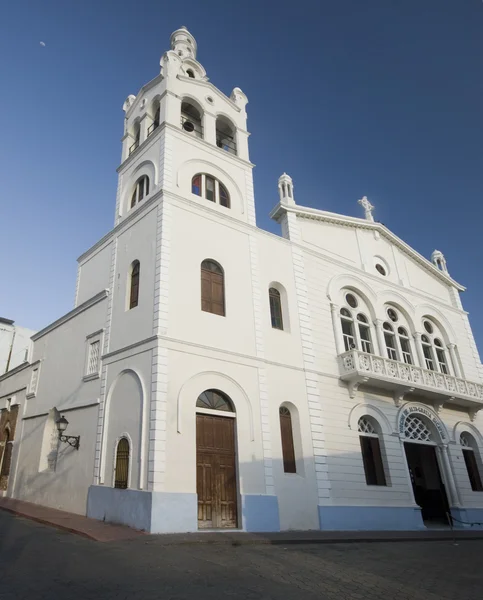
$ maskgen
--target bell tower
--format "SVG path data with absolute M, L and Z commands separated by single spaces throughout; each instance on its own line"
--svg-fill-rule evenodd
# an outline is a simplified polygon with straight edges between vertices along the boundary
M 124 103 L 125 118 L 115 220 L 116 225 L 154 197 L 173 194 L 236 219 L 255 225 L 255 214 L 252 172 L 253 166 L 249 160 L 246 105 L 249 101 L 240 88 L 234 88 L 228 97 L 210 82 L 205 69 L 197 59 L 198 48 L 195 38 L 184 26 L 172 33 L 170 40 L 170 48 L 160 59 L 160 74 L 141 88 L 137 95 L 129 95 Z

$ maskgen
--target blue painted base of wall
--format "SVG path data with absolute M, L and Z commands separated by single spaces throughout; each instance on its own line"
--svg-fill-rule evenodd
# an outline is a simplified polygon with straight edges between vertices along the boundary
M 242 521 L 242 526 L 245 531 L 252 532 L 273 532 L 280 531 L 280 524 L 278 504 L 278 500 L 277 496 L 267 495 L 242 495 L 241 499 Z
M 89 488 L 87 502 L 87 516 L 96 519 L 112 523 L 124 524 L 140 530 L 150 531 L 151 517 L 151 493 L 142 491 L 129 489 L 124 490 L 108 487 L 91 485 Z
M 198 531 L 197 516 L 197 494 L 151 492 L 127 489 L 123 490 L 101 486 L 90 486 L 87 501 L 87 516 L 93 518 L 107 522 L 124 524 L 134 528 L 152 533 L 180 533 Z
M 152 492 L 151 533 L 181 533 L 198 531 L 198 505 L 197 494 L 181 493 Z
M 421 509 L 412 507 L 350 506 L 322 506 L 318 506 L 320 530 L 386 530 L 390 531 L 403 530 L 421 530 L 425 529 L 421 514 Z
M 451 514 L 454 518 L 453 523 L 454 528 L 481 530 L 483 529 L 483 508 L 451 508 Z

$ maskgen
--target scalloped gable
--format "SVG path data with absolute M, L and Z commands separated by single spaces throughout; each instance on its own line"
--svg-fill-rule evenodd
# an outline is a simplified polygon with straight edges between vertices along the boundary
M 347 216 L 302 206 L 280 203 L 270 212 L 270 217 L 280 223 L 285 214 L 293 214 L 298 219 L 305 221 L 322 222 L 343 228 L 351 228 L 362 231 L 372 231 L 374 236 L 379 236 L 397 248 L 421 267 L 445 284 L 453 287 L 460 291 L 464 291 L 466 288 L 457 282 L 447 274 L 441 271 L 429 261 L 381 223 L 360 218 Z M 342 239 L 338 243 L 339 247 L 344 244 Z M 317 244 L 308 242 L 313 246 Z M 323 250 L 323 245 L 319 247 Z

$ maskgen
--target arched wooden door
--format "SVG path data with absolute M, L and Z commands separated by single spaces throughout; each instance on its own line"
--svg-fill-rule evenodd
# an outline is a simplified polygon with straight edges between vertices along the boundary
M 237 528 L 237 483 L 235 441 L 235 417 L 231 403 L 225 395 L 215 390 L 208 390 L 199 397 L 197 404 L 198 412 L 196 416 L 197 462 L 198 528 Z M 228 416 L 222 416 L 224 411 Z

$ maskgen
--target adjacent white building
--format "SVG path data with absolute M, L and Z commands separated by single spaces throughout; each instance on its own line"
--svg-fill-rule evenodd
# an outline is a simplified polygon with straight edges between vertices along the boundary
M 27 361 L 29 356 L 29 352 L 31 345 L 31 337 L 36 331 L 16 325 L 14 321 L 6 318 L 0 317 L 0 375 L 1 375 Z
M 270 215 L 281 225 L 281 238 L 256 227 L 252 171 L 249 153 L 245 94 L 236 87 L 228 98 L 210 82 L 197 57 L 197 42 L 184 27 L 171 35 L 171 49 L 162 56 L 160 74 L 124 102 L 125 126 L 113 229 L 79 258 L 75 309 L 34 335 L 29 362 L 0 378 L 1 428 L 16 406 L 18 419 L 7 476 L 10 496 L 156 532 L 182 532 L 208 528 L 238 528 L 250 531 L 298 529 L 419 529 L 434 521 L 444 522 L 448 512 L 461 522 L 483 521 L 482 423 L 483 385 L 481 364 L 467 315 L 459 298 L 464 288 L 450 277 L 443 255 L 436 251 L 428 261 L 371 216 L 374 210 L 367 198 L 360 199 L 364 218 L 345 216 L 297 205 L 291 178 L 284 173 L 279 180 L 279 202 Z M 56 423 L 63 416 L 70 422 L 64 434 L 79 437 L 60 441 Z

